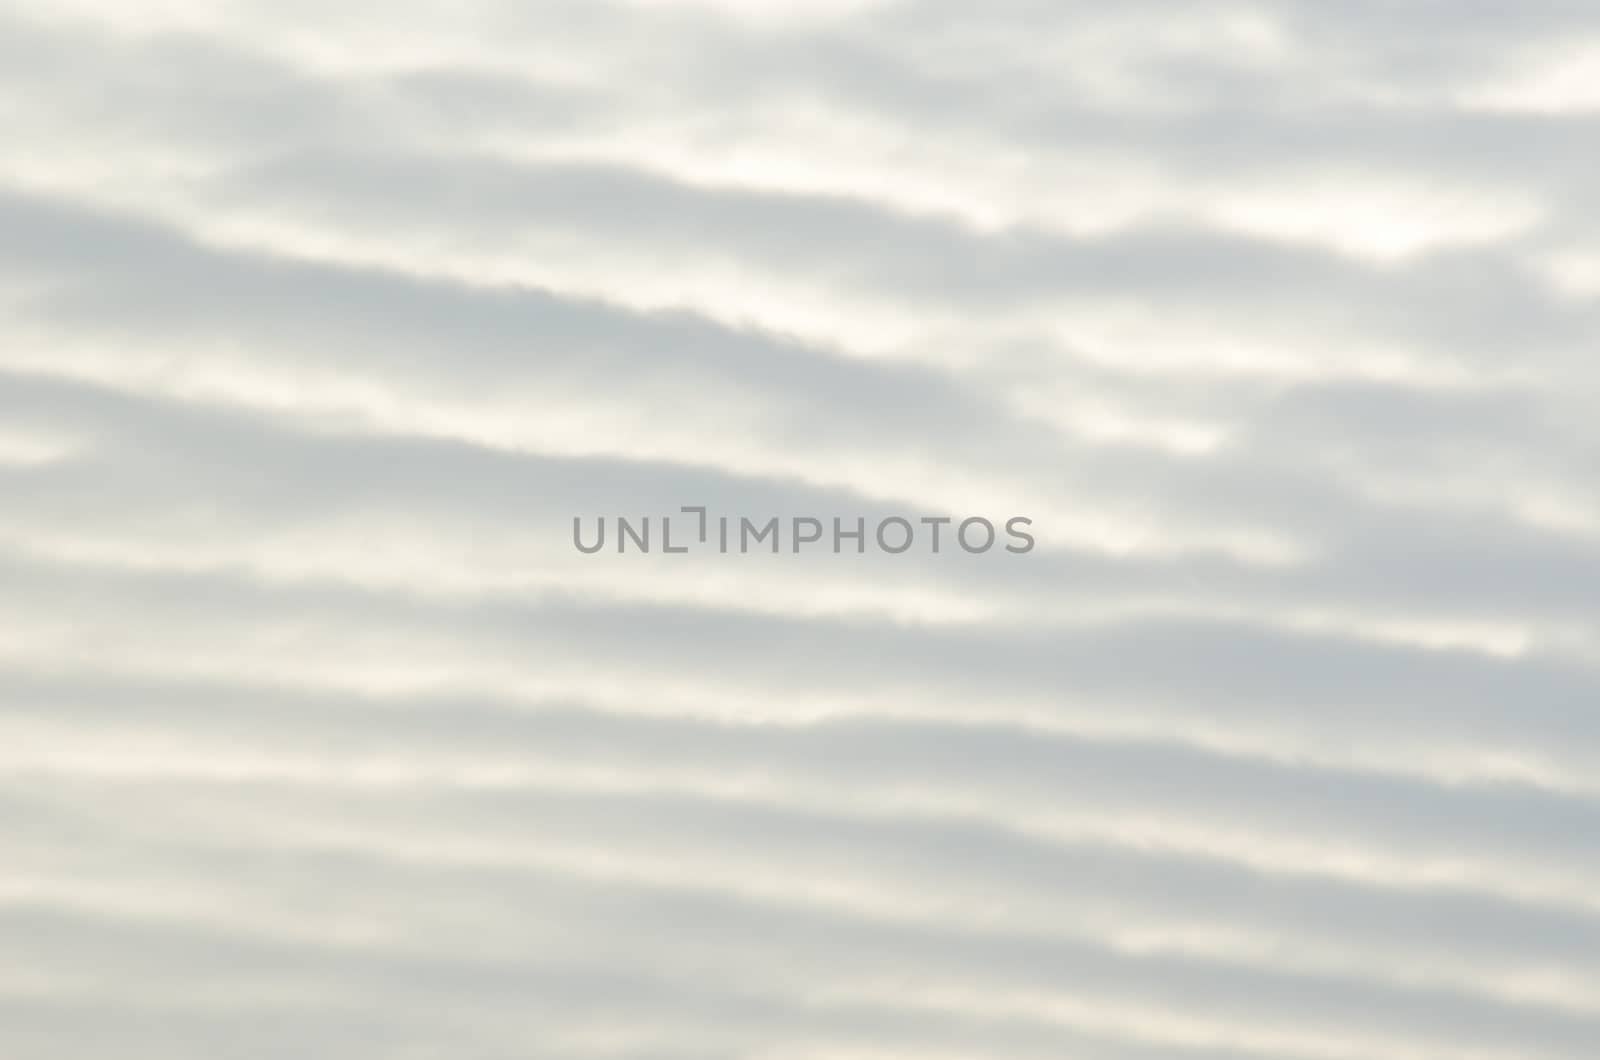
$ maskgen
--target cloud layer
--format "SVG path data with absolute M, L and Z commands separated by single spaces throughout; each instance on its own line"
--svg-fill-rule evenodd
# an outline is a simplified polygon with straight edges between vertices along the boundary
M 1425 1060 L 1591 1058 L 1600 1044 L 1600 365 L 1600 15 L 1580 4 L 905 2 L 178 3 L 69 0 L 0 10 L 0 321 L 0 950 L 0 1054 L 41 1058 L 493 1057 Z M 1030 555 L 577 555 L 571 517 L 660 514 L 687 504 L 753 515 L 1031 515 L 1040 547 Z

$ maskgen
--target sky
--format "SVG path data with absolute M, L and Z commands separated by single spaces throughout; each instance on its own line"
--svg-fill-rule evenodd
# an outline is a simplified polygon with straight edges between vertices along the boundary
M 1590 2 L 1005 0 L 393 0 L 0 0 L 0 1055 L 29 1060 L 569 1060 L 1588 1060 L 1600 1052 L 1600 6 Z M 684 505 L 749 519 L 1031 518 L 1031 552 L 801 550 L 577 551 L 572 521 L 675 518 Z

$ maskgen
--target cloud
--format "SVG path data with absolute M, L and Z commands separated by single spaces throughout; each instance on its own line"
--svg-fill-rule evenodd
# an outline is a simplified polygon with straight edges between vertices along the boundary
M 0 1053 L 34 1056 L 868 1057 L 1581 1058 L 1600 1040 L 1597 556 L 1593 139 L 1596 117 L 1583 65 L 1599 25 L 1574 4 L 1219 4 L 666 2 L 437 5 L 63 4 L 0 13 L 0 109 L 10 130 L 0 196 L 0 702 L 0 928 L 15 966 L 0 976 Z M 696 503 L 733 516 L 1029 515 L 1040 546 L 1030 555 L 579 555 L 570 544 L 571 517 L 668 515 Z

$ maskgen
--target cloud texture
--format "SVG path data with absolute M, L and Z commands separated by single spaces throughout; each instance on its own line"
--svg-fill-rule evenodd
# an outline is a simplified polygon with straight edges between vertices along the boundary
M 1600 1048 L 1600 10 L 1583 3 L 924 0 L 344 3 L 65 0 L 0 7 L 0 771 L 0 1055 L 33 1058 L 1083 1058 L 1087 1060 L 1584 1060 Z M 1030 555 L 578 555 L 571 517 L 659 514 L 689 503 L 736 515 L 1031 515 L 1040 546 Z

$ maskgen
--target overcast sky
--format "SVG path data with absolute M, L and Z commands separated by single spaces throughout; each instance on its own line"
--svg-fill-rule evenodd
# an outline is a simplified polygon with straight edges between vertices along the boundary
M 20 1060 L 583 1060 L 1593 1060 L 1600 1035 L 1600 4 L 1576 1 L 651 0 L 647 2 L 12 0 L 0 9 L 0 1054 Z M 686 504 L 738 517 L 1030 516 L 1032 553 L 583 554 L 572 547 L 571 519 L 671 514 Z

